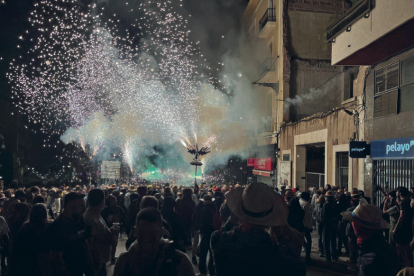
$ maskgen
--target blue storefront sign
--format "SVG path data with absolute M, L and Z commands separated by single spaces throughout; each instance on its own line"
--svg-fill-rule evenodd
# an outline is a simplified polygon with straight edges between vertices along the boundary
M 406 137 L 404 138 L 399 138 L 383 140 L 377 140 L 371 142 L 371 159 L 414 159 L 414 137 Z

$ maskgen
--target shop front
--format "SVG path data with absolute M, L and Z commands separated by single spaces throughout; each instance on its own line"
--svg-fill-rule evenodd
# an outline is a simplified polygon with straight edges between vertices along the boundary
M 247 161 L 247 166 L 254 167 L 253 172 L 254 175 L 256 176 L 257 182 L 261 182 L 273 187 L 274 183 L 274 171 L 273 158 L 248 158 Z
M 404 138 L 400 138 L 371 141 L 371 157 L 373 160 L 373 170 L 372 174 L 373 180 L 373 187 L 374 197 L 376 197 L 376 204 L 379 205 L 382 199 L 382 193 L 377 189 L 380 187 L 391 191 L 401 186 L 406 187 L 409 189 L 414 185 L 414 137 L 406 137 Z

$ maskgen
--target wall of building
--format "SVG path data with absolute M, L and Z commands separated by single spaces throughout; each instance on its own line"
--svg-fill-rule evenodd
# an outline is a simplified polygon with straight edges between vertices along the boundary
M 290 22 L 290 31 L 291 35 L 289 48 L 289 52 L 292 57 L 297 57 L 309 59 L 324 60 L 330 60 L 331 56 L 331 44 L 327 44 L 324 37 L 326 28 L 330 25 L 332 14 L 300 11 L 292 11 L 290 9 L 288 13 Z
M 313 65 L 309 60 L 302 60 L 296 59 L 291 62 L 290 98 L 294 100 L 289 103 L 293 103 L 289 109 L 290 114 L 289 121 L 296 121 L 316 113 L 321 112 L 328 111 L 340 106 L 343 101 L 348 99 L 350 95 L 351 77 L 349 74 L 342 72 L 343 68 L 339 67 L 331 66 L 329 61 L 327 62 L 321 61 Z
M 386 66 L 399 60 L 403 60 L 414 55 L 414 49 L 411 49 L 378 64 L 370 70 L 370 68 L 366 69 L 367 73 L 366 78 L 365 94 L 366 100 L 366 119 L 364 125 L 364 140 L 369 143 L 373 140 L 391 139 L 393 138 L 414 137 L 414 110 L 404 112 L 394 115 L 374 118 L 374 92 L 375 86 L 374 84 L 375 70 L 382 67 Z M 364 171 L 365 169 L 364 180 L 364 189 L 369 196 L 372 192 L 372 184 L 373 162 L 369 157 L 365 161 Z
M 414 9 L 414 1 L 400 0 L 375 0 L 375 6 L 369 14 L 368 18 L 362 17 L 351 25 L 351 30 L 348 32 L 344 30 L 335 38 L 335 43 L 332 44 L 332 64 L 336 64 L 359 50 L 360 50 L 372 43 L 391 31 L 414 17 L 413 11 Z
M 366 135 L 366 141 L 406 137 L 410 137 L 414 136 L 414 110 L 400 113 L 395 115 L 391 115 L 383 117 L 374 118 L 374 71 L 378 68 L 386 66 L 399 60 L 403 60 L 414 55 L 414 49 L 410 50 L 395 56 L 386 61 L 379 63 L 372 69 L 367 77 L 365 91 L 366 95 L 367 113 L 367 117 L 365 125 Z
M 356 129 L 352 117 L 347 114 L 341 109 L 337 109 L 329 114 L 319 113 L 312 119 L 306 119 L 302 122 L 282 125 L 281 130 L 279 147 L 282 152 L 289 150 L 292 152 L 291 158 L 292 164 L 292 180 L 293 186 L 298 185 L 304 188 L 305 180 L 301 177 L 305 177 L 304 162 L 305 155 L 303 156 L 304 149 L 307 144 L 320 143 L 325 143 L 325 183 L 332 184 L 337 184 L 332 182 L 335 177 L 334 173 L 336 161 L 333 152 L 346 151 L 347 146 Z M 358 164 L 359 160 L 356 159 L 350 162 L 349 188 L 358 187 Z M 358 99 L 354 99 L 353 101 L 346 103 L 350 106 L 354 106 Z M 276 182 L 280 185 L 280 179 Z M 343 147 L 338 149 L 338 145 Z M 278 161 L 281 161 L 282 156 Z M 298 154 L 300 152 L 303 154 Z

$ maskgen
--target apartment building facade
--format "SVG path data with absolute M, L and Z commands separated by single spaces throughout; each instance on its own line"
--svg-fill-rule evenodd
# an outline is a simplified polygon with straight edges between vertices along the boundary
M 358 160 L 352 160 L 348 157 L 349 141 L 355 140 L 361 125 L 356 125 L 353 111 L 357 106 L 362 94 L 355 86 L 355 82 L 358 78 L 358 69 L 353 67 L 331 66 L 331 44 L 326 44 L 325 31 L 335 17 L 341 16 L 350 6 L 347 0 L 311 1 L 274 0 L 251 0 L 242 19 L 242 23 L 253 49 L 261 54 L 265 51 L 269 56 L 264 58 L 265 64 L 259 78 L 251 81 L 257 85 L 257 94 L 266 98 L 267 109 L 271 109 L 273 130 L 257 136 L 258 145 L 274 144 L 273 156 L 257 156 L 261 158 L 272 157 L 275 169 L 270 177 L 274 186 L 284 186 L 298 187 L 302 190 L 312 187 L 318 187 L 331 184 L 349 188 L 359 187 L 363 180 L 363 175 L 359 173 Z M 262 172 L 255 167 L 258 173 L 267 174 Z M 271 62 L 266 63 L 269 57 Z M 268 49 L 271 44 L 272 50 Z
M 364 98 L 361 103 L 359 120 L 364 122 L 359 139 L 370 145 L 371 153 L 366 158 L 360 159 L 364 176 L 364 191 L 374 198 L 374 203 L 380 204 L 383 195 L 377 190 L 378 186 L 392 190 L 400 186 L 411 188 L 414 184 L 414 150 L 410 150 L 414 142 L 414 123 L 412 119 L 414 115 L 414 38 L 411 33 L 414 28 L 414 2 L 401 0 L 390 1 L 384 0 L 361 0 L 327 29 L 327 40 L 332 44 L 332 64 L 344 66 L 360 66 L 359 71 L 361 78 L 359 84 Z

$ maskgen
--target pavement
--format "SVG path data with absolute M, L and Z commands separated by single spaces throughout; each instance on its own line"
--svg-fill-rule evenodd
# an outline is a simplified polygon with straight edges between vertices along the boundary
M 339 257 L 338 262 L 332 261 L 331 263 L 327 262 L 324 258 L 319 257 L 319 254 L 317 246 L 317 236 L 316 231 L 313 231 L 311 235 L 312 237 L 312 247 L 311 256 L 312 262 L 307 265 L 307 276 L 337 276 L 350 275 L 355 276 L 358 274 L 347 271 L 347 264 L 349 261 L 349 257 Z M 125 247 L 125 243 L 127 239 L 125 236 L 119 237 L 119 242 L 117 247 L 116 256 L 126 251 Z M 107 275 L 112 276 L 113 274 L 114 265 L 110 265 L 108 262 L 107 267 Z M 191 260 L 191 250 L 190 247 L 187 251 L 187 254 Z M 303 261 L 305 261 L 305 252 L 302 252 L 301 256 Z M 196 274 L 199 273 L 198 269 L 198 265 L 194 265 L 195 270 Z

